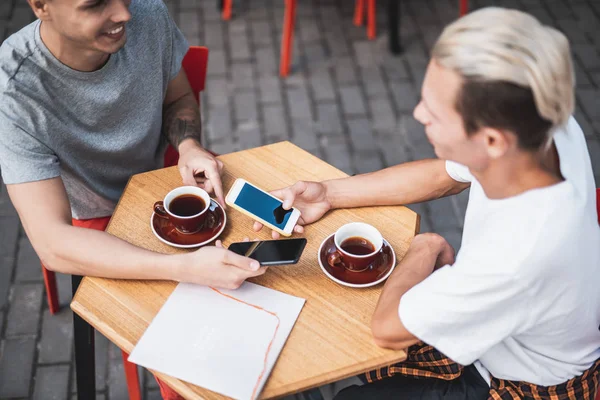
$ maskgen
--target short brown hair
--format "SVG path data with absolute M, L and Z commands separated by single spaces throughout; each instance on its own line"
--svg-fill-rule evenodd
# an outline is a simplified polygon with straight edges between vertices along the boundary
M 522 87 L 508 82 L 487 82 L 474 79 L 467 79 L 463 84 L 457 96 L 456 103 L 456 109 L 462 117 L 467 134 L 472 134 L 484 127 L 489 127 L 512 132 L 518 137 L 519 146 L 525 150 L 538 150 L 547 142 L 549 132 L 553 125 L 551 121 L 544 119 L 539 115 L 531 89 Z

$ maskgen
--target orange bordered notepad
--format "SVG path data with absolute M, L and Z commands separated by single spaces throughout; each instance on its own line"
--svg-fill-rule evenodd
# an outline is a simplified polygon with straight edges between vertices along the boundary
M 254 399 L 258 397 L 297 319 L 306 300 L 247 282 L 239 290 L 221 290 L 190 284 L 179 284 L 165 303 L 135 347 L 129 359 L 133 363 L 180 379 L 235 399 Z

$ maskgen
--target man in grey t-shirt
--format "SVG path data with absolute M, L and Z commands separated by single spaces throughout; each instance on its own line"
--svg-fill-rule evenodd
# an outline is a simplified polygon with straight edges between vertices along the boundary
M 162 167 L 162 160 L 168 141 L 180 153 L 179 168 L 184 184 L 201 186 L 214 193 L 223 205 L 223 194 L 220 176 L 222 164 L 200 145 L 200 114 L 181 63 L 188 45 L 160 0 L 28 0 L 38 20 L 7 39 L 0 49 L 0 166 L 11 200 L 36 251 L 47 268 L 64 273 L 127 279 L 165 279 L 231 288 L 238 287 L 247 278 L 265 273 L 256 262 L 218 247 L 205 247 L 195 252 L 176 255 L 162 255 L 136 247 L 102 232 L 72 227 L 72 219 L 88 219 L 110 216 L 130 175 Z

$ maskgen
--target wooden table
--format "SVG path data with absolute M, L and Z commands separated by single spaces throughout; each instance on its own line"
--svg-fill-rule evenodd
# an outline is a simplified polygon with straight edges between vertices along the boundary
M 316 253 L 321 242 L 343 224 L 353 221 L 365 221 L 377 227 L 392 245 L 399 259 L 403 257 L 419 226 L 419 216 L 406 207 L 380 207 L 333 211 L 318 222 L 307 227 L 305 233 L 308 243 L 299 264 L 280 268 L 274 266 L 263 276 L 251 281 L 308 300 L 262 392 L 262 398 L 278 397 L 315 387 L 400 361 L 405 360 L 405 352 L 384 350 L 374 345 L 370 330 L 370 321 L 382 286 L 365 289 L 354 289 L 341 286 L 328 279 L 321 271 L 316 258 Z M 71 305 L 72 310 L 127 353 L 131 351 L 175 287 L 176 283 L 165 281 L 138 281 L 116 280 L 86 277 L 81 283 Z M 223 181 L 225 190 L 229 189 L 236 177 L 242 177 L 265 189 L 270 190 L 292 184 L 298 180 L 319 180 L 343 177 L 347 175 L 288 142 L 284 142 L 267 146 L 220 156 L 225 166 Z M 175 253 L 182 250 L 167 246 L 154 237 L 149 225 L 153 203 L 182 182 L 179 173 L 175 167 L 132 176 L 106 231 L 138 246 L 162 253 Z M 271 238 L 268 230 L 256 234 L 252 232 L 252 220 L 229 207 L 227 226 L 221 237 L 226 245 L 247 237 Z M 160 378 L 185 397 L 192 399 L 219 399 L 223 396 L 157 372 Z

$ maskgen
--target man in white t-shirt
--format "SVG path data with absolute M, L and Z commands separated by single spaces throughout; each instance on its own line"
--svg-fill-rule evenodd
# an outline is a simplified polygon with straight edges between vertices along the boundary
M 371 375 L 370 384 L 348 388 L 337 395 L 343 399 L 376 398 L 439 399 L 573 399 L 592 398 L 598 381 L 600 350 L 600 232 L 595 205 L 595 184 L 584 134 L 571 115 L 574 108 L 574 81 L 568 41 L 560 32 L 519 11 L 488 7 L 462 18 L 446 28 L 435 45 L 414 116 L 422 124 L 439 160 L 425 160 L 403 164 L 373 173 L 323 182 L 300 182 L 274 193 L 284 199 L 284 209 L 295 205 L 302 213 L 297 232 L 335 208 L 416 203 L 455 194 L 471 187 L 461 248 L 456 257 L 451 246 L 437 234 L 416 235 L 407 253 L 387 281 L 372 320 L 373 339 L 380 346 L 392 349 L 409 349 L 410 372 L 397 366 Z

